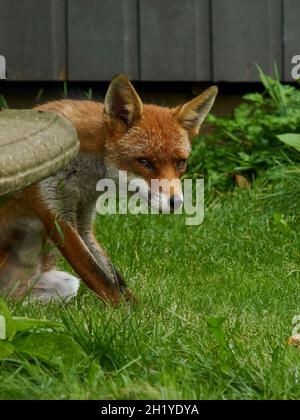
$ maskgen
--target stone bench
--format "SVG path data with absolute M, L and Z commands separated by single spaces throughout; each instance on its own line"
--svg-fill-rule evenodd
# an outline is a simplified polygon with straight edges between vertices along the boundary
M 57 114 L 52 112 L 44 112 L 33 110 L 2 110 L 0 113 L 0 205 L 3 197 L 22 189 L 47 177 L 53 174 L 66 166 L 71 159 L 78 153 L 79 147 L 76 130 L 69 121 Z

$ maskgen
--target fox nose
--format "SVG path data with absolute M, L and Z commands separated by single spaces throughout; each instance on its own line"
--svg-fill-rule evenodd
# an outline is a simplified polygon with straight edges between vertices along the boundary
M 182 205 L 183 204 L 183 200 L 178 196 L 176 195 L 172 195 L 170 198 L 170 208 L 171 210 L 175 210 L 179 209 Z

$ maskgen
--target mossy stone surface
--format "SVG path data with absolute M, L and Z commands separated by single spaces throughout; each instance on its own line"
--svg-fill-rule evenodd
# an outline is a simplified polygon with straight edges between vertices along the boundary
M 33 110 L 2 110 L 0 113 L 0 196 L 16 192 L 53 174 L 66 166 L 71 159 L 75 157 L 79 149 L 79 144 L 76 131 L 72 124 L 66 119 L 54 112 L 44 112 Z

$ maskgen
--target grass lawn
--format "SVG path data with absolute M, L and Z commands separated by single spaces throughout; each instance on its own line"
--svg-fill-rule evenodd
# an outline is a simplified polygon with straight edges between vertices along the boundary
M 72 366 L 62 363 L 56 367 L 20 355 L 0 364 L 0 398 L 61 399 L 128 399 L 208 399 L 286 399 L 300 398 L 299 370 L 300 366 L 300 352 L 286 345 L 286 339 L 291 333 L 293 316 L 300 313 L 300 251 L 299 218 L 295 216 L 300 200 L 295 196 L 262 198 L 263 189 L 230 194 L 208 205 L 204 224 L 200 226 L 185 226 L 183 216 L 116 216 L 98 217 L 96 227 L 97 235 L 140 299 L 140 305 L 133 309 L 123 306 L 115 310 L 107 309 L 83 286 L 77 299 L 66 305 L 24 305 L 8 302 L 14 315 L 62 321 L 66 326 L 66 334 L 73 338 L 87 354 L 79 365 Z

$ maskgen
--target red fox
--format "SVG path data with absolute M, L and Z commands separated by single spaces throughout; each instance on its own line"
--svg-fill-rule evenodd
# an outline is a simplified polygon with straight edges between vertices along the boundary
M 32 298 L 45 302 L 56 298 L 69 299 L 76 295 L 79 287 L 79 280 L 68 273 L 55 270 L 56 255 L 49 243 L 54 244 L 77 274 L 96 295 L 105 302 L 116 305 L 124 298 L 130 300 L 134 298 L 121 275 L 116 269 L 99 243 L 95 239 L 92 229 L 97 197 L 96 185 L 100 178 L 116 179 L 120 171 L 127 171 L 129 177 L 140 177 L 150 185 L 152 179 L 165 179 L 174 181 L 170 191 L 159 190 L 160 199 L 168 201 L 173 210 L 181 206 L 183 200 L 180 179 L 184 173 L 191 148 L 191 141 L 199 132 L 200 126 L 214 103 L 218 90 L 213 86 L 191 101 L 173 109 L 151 105 L 144 105 L 126 75 L 118 75 L 111 82 L 103 104 L 98 102 L 83 100 L 62 100 L 50 102 L 36 108 L 41 111 L 52 111 L 61 114 L 72 122 L 77 131 L 80 144 L 80 151 L 76 158 L 63 170 L 35 185 L 31 186 L 20 193 L 0 209 L 0 289 L 9 291 L 14 296 L 18 297 L 28 294 Z M 148 193 L 149 197 L 154 192 L 149 189 Z

